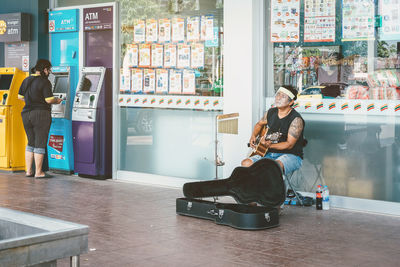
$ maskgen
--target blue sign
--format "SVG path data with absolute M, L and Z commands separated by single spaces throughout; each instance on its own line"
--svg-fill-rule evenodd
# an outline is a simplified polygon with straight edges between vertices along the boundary
M 205 42 L 205 46 L 208 47 L 218 47 L 219 45 L 219 31 L 218 27 L 214 27 L 214 29 L 213 36 L 214 34 L 213 40 L 208 40 Z
M 69 67 L 67 66 L 52 66 L 52 72 L 55 73 L 62 73 L 69 72 Z
M 78 31 L 79 19 L 78 15 L 79 17 L 78 9 L 73 9 L 69 10 L 65 10 L 51 11 L 49 14 L 49 33 L 65 32 L 69 32 Z

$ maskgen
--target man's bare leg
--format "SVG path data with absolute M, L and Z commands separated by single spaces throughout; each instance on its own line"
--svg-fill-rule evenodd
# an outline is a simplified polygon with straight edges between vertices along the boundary
M 282 172 L 283 176 L 285 172 L 284 170 L 284 166 L 282 162 L 278 160 L 275 161 L 280 165 Z
M 241 166 L 246 167 L 250 167 L 253 163 L 253 161 L 251 159 L 247 158 L 243 160 L 242 159 Z
M 253 163 L 253 161 L 248 158 L 247 158 L 243 160 L 242 159 L 241 166 L 246 167 L 250 167 Z M 257 206 L 257 203 L 256 202 L 252 202 L 247 205 L 251 206 Z

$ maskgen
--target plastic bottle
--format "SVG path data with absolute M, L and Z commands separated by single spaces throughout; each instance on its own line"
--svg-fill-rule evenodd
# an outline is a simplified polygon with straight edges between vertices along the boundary
M 318 210 L 322 210 L 322 186 L 320 185 L 317 186 L 316 197 L 316 209 Z
M 324 210 L 328 210 L 330 209 L 329 196 L 329 190 L 326 184 L 323 188 L 322 199 L 322 209 Z

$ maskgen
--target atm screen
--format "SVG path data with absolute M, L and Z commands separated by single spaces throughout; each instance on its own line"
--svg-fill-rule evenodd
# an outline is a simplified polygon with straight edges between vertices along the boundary
M 86 74 L 83 78 L 82 84 L 81 91 L 85 91 L 96 92 L 101 75 L 100 73 L 98 74 Z
M 9 90 L 13 77 L 13 74 L 0 74 L 0 90 Z
M 81 102 L 80 104 L 85 107 L 89 105 L 89 94 L 82 94 Z
M 67 93 L 68 91 L 69 84 L 68 80 L 68 76 L 56 76 L 54 82 L 54 89 L 53 93 Z

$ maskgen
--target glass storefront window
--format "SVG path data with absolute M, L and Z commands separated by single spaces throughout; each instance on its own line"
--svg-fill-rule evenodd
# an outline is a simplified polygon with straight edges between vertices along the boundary
M 294 85 L 300 92 L 294 106 L 302 115 L 306 122 L 305 134 L 309 142 L 305 150 L 305 159 L 302 169 L 303 175 L 299 188 L 306 191 L 314 191 L 317 184 L 322 183 L 327 184 L 334 195 L 400 202 L 400 123 L 400 0 L 303 0 L 271 0 L 269 8 L 270 37 L 268 41 L 272 43 L 273 59 L 269 63 L 274 73 L 274 79 L 270 83 L 270 96 L 282 85 Z M 273 99 L 269 97 L 268 103 L 272 105 Z
M 188 1 L 166 0 L 140 1 L 120 0 L 121 10 L 121 75 L 120 90 L 122 94 L 154 94 L 214 96 L 222 96 L 223 76 L 223 59 L 222 55 L 223 23 L 222 1 L 208 0 L 196 0 Z
M 216 112 L 206 112 L 190 110 L 157 109 L 143 108 L 121 107 L 121 153 L 119 163 L 119 170 L 152 174 L 190 179 L 205 180 L 215 178 L 214 149 L 215 117 L 220 113 Z
M 119 113 L 121 117 L 120 138 L 120 150 L 118 170 L 159 175 L 203 180 L 215 178 L 214 151 L 215 119 L 222 109 L 223 83 L 223 0 L 120 0 L 120 19 L 121 25 L 120 42 L 121 43 Z
M 325 1 L 305 0 L 302 4 L 298 1 L 272 1 L 271 20 L 271 39 L 274 43 L 274 89 L 278 88 L 284 84 L 290 84 L 296 86 L 301 92 L 311 87 L 320 88 L 319 98 L 334 98 L 368 100 L 400 100 L 400 0 L 387 0 L 375 1 L 369 0 L 353 1 L 349 0 L 339 1 L 331 0 Z M 300 38 L 290 40 L 294 42 L 282 42 L 298 29 Z M 292 12 L 284 13 L 291 8 L 294 9 L 298 8 L 298 16 L 293 16 L 296 20 L 291 18 Z M 315 98 L 315 95 L 310 95 L 304 92 L 300 98 Z M 299 3 L 293 8 L 293 2 Z M 301 25 L 300 21 L 305 21 Z

